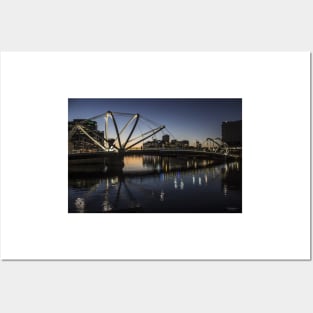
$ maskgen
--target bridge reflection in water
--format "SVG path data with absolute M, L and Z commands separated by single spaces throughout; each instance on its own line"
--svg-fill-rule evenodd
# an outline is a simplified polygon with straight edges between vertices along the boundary
M 86 213 L 142 212 L 149 213 L 242 213 L 242 201 L 241 194 L 242 183 L 241 174 L 241 162 L 235 162 L 216 165 L 209 163 L 212 161 L 186 158 L 178 158 L 155 156 L 125 156 L 124 161 L 125 165 L 122 173 L 118 175 L 106 175 L 99 177 L 69 177 L 69 212 Z

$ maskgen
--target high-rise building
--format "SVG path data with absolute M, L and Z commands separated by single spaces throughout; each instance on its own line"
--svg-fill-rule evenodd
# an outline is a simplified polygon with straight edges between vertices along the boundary
M 84 119 L 75 119 L 72 121 L 68 122 L 68 128 L 69 132 L 75 125 L 81 124 L 86 128 L 93 131 L 97 131 L 97 122 L 92 120 Z
M 201 149 L 202 148 L 202 144 L 198 141 L 196 141 L 196 149 Z
M 98 131 L 97 127 L 97 123 L 96 121 L 80 119 L 76 119 L 68 122 L 69 140 L 68 149 L 69 147 L 69 153 L 76 152 L 90 152 L 101 151 L 101 148 L 85 135 L 81 130 L 77 129 L 73 132 L 71 132 L 74 126 L 81 124 L 87 132 L 90 135 L 101 144 L 103 144 L 104 131 Z
M 169 144 L 170 140 L 170 136 L 167 134 L 165 135 L 163 135 L 162 140 L 164 144 Z
M 182 146 L 180 147 L 187 148 L 189 147 L 189 141 L 187 140 L 181 140 L 180 142 L 179 140 L 179 144 Z
M 222 123 L 222 140 L 228 144 L 230 146 L 242 146 L 242 122 L 243 121 L 240 120 L 236 121 L 226 121 Z

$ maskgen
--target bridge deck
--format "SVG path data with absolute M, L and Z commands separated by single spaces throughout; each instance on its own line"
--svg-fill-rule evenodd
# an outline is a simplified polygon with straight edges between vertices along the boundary
M 108 158 L 119 158 L 123 156 L 134 155 L 144 155 L 169 156 L 167 157 L 174 156 L 172 157 L 182 156 L 199 157 L 206 158 L 232 160 L 237 160 L 241 158 L 238 156 L 229 154 L 227 155 L 221 153 L 211 152 L 199 150 L 182 150 L 160 149 L 145 149 L 141 150 L 129 150 L 124 152 L 123 154 L 115 152 L 103 152 L 81 153 L 68 154 L 69 160 L 85 159 Z

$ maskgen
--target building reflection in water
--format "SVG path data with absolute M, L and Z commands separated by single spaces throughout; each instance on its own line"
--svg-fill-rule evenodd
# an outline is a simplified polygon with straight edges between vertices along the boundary
M 177 189 L 178 188 L 176 176 L 174 179 L 174 189 Z
M 75 198 L 74 205 L 76 212 L 81 213 L 92 211 L 93 209 L 88 207 L 87 203 L 93 200 L 93 193 L 96 192 L 101 194 L 103 198 L 101 211 L 108 212 L 122 210 L 120 207 L 121 194 L 123 194 L 124 200 L 128 203 L 126 209 L 140 209 L 141 206 L 134 196 L 127 183 L 124 179 L 124 177 L 120 177 L 116 176 L 111 178 L 99 179 L 97 184 L 93 184 L 89 179 L 81 179 L 69 180 L 69 184 L 74 190 L 77 189 L 77 186 L 84 186 L 84 197 L 79 197 Z M 161 196 L 163 200 L 165 193 L 161 191 Z M 99 208 L 96 210 L 99 212 Z M 97 191 L 95 187 L 97 187 Z
M 221 185 L 220 191 L 223 197 L 230 199 L 231 195 L 230 191 L 241 191 L 241 167 L 238 162 L 203 168 L 193 168 L 196 163 L 191 160 L 178 160 L 177 163 L 189 165 L 191 169 L 177 170 L 169 171 L 169 168 L 175 168 L 176 164 L 169 158 L 153 157 L 148 156 L 141 159 L 143 164 L 158 169 L 162 169 L 158 175 L 134 176 L 121 175 L 117 176 L 101 178 L 69 179 L 69 191 L 71 194 L 70 212 L 143 212 L 150 200 L 164 205 L 177 194 L 176 198 L 179 204 L 180 195 L 199 189 L 203 191 L 192 200 L 197 202 L 206 200 L 208 196 L 207 191 L 211 190 L 219 181 Z M 206 197 L 201 199 L 197 197 Z
M 144 168 L 152 168 L 157 171 L 161 171 L 166 173 L 174 170 L 194 168 L 194 169 L 206 167 L 209 165 L 213 164 L 213 160 L 199 159 L 184 157 L 177 157 L 173 158 L 173 157 L 150 156 L 149 156 L 142 156 L 142 164 Z
M 104 199 L 102 206 L 103 204 L 103 210 L 104 212 L 108 212 L 112 211 L 112 207 L 109 200 L 109 180 L 108 177 L 105 181 Z
M 184 188 L 184 183 L 182 179 L 181 180 L 180 185 L 180 189 L 183 190 Z
M 75 206 L 80 213 L 83 213 L 85 208 L 85 200 L 82 198 L 77 198 L 75 201 Z
M 229 191 L 237 191 L 242 189 L 242 178 L 241 167 L 240 167 L 238 162 L 232 162 L 234 163 L 225 164 L 225 165 L 222 169 L 222 177 L 221 181 L 223 193 L 226 198 L 229 194 Z
M 165 194 L 163 190 L 162 190 L 160 194 L 160 201 L 163 202 L 165 197 Z

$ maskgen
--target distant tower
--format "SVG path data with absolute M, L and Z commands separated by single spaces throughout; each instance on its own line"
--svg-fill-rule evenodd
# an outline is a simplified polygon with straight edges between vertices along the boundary
M 242 146 L 242 121 L 240 120 L 238 121 L 233 121 L 223 122 L 222 125 L 222 140 L 231 146 Z
M 165 135 L 163 135 L 162 140 L 164 144 L 169 144 L 170 140 L 170 136 L 167 134 Z

